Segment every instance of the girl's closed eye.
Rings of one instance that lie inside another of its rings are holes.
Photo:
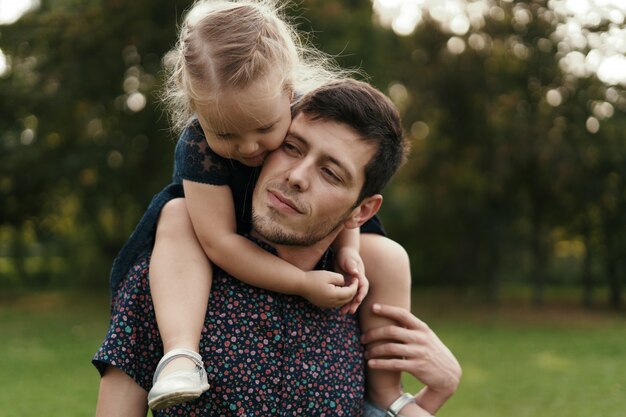
[[[270,125],[261,127],[258,129],[257,129],[259,133],[267,133],[272,132],[275,128],[276,124],[275,123]]]

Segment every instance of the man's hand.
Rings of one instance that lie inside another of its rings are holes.
[[[301,295],[315,305],[324,308],[338,307],[344,305],[354,298],[358,288],[358,283],[355,279],[347,286],[346,281],[342,275],[331,271],[315,270],[306,272],[305,273],[304,290]]]
[[[460,365],[454,356],[427,324],[420,320],[408,311],[404,309],[388,305],[374,304],[371,310],[376,314],[396,321],[397,325],[385,326],[370,330],[362,336],[362,341],[366,346],[365,355],[369,368],[396,371],[404,371],[411,374],[426,386],[416,397],[419,405],[423,408],[434,414],[457,389],[462,373]],[[374,342],[386,342],[373,346],[367,346]]]
[[[335,264],[335,269],[339,272],[343,274],[347,282],[351,283],[355,281],[358,283],[358,289],[354,298],[348,303],[343,306],[341,310],[341,314],[352,314],[356,313],[357,309],[366,296],[369,290],[369,282],[365,276],[364,265],[359,253],[355,248],[349,247],[341,247],[337,252]]]

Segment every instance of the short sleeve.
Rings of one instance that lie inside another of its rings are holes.
[[[227,185],[230,180],[230,161],[216,154],[208,145],[202,130],[197,120],[194,120],[192,124],[186,128],[181,135],[176,146],[175,153],[175,160],[173,178],[173,183],[182,183],[183,179],[191,181],[216,185]]]

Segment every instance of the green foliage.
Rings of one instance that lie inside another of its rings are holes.
[[[0,285],[16,276],[23,285],[55,285],[55,274],[65,275],[65,282],[105,283],[110,262],[130,233],[152,195],[168,182],[171,175],[173,141],[155,99],[155,92],[159,85],[160,59],[175,39],[176,15],[191,2],[135,2],[130,5],[117,2],[44,2],[39,11],[2,30],[0,47],[11,60],[12,71],[0,82],[2,100],[0,104],[2,140],[0,162],[0,216],[8,241],[3,239],[1,257],[11,259],[10,265],[0,271]],[[56,274],[44,266],[28,268],[27,263],[43,265],[60,258],[59,270]]]
[[[559,60],[570,50],[553,37],[558,20],[543,1],[498,1],[483,22],[455,38],[464,44],[463,51],[448,47],[452,35],[427,13],[413,35],[400,37],[378,24],[370,2],[318,0],[305,0],[286,9],[312,41],[345,67],[361,69],[372,83],[390,95],[400,109],[414,147],[411,159],[387,192],[382,214],[389,233],[410,252],[416,283],[477,289],[494,302],[505,279],[525,283],[533,289],[535,303],[543,303],[545,288],[551,285],[580,286],[584,303],[594,303],[596,288],[608,286],[610,304],[619,307],[626,266],[622,253],[626,246],[625,191],[626,143],[621,136],[626,126],[626,99],[623,86],[606,86],[593,76],[581,79],[563,72]],[[92,1],[46,0],[38,10],[10,26],[0,27],[0,48],[9,58],[12,70],[0,80],[0,286],[104,285],[111,261],[131,231],[153,194],[169,182],[174,141],[155,97],[160,85],[160,59],[174,42],[177,20],[191,1]],[[598,131],[585,126],[591,116],[601,125]],[[607,31],[606,21],[587,31]],[[521,13],[528,18],[523,23],[515,18]],[[558,103],[547,98],[556,93]]]

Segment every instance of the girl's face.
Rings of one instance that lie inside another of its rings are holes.
[[[221,92],[215,103],[195,103],[195,108],[198,119],[206,137],[207,143],[212,150],[222,157],[236,160],[247,166],[260,166],[269,153],[280,146],[284,139],[291,122],[291,95],[282,87],[282,83],[272,77],[261,80],[257,81],[245,89],[232,89]]]

